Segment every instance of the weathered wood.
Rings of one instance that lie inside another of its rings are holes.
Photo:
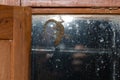
[[[25,6],[42,7],[120,7],[120,1],[118,0],[22,0],[22,5]]]
[[[33,14],[120,14],[120,9],[116,8],[33,8],[32,11]]]
[[[5,5],[11,5],[14,6],[12,5],[16,6],[14,5],[19,6],[20,4],[20,0],[0,0],[0,4]]]

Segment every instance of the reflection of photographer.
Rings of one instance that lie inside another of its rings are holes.
[[[74,68],[73,70],[78,71],[82,70],[80,68],[80,64],[81,66],[83,64],[83,60],[87,57],[87,55],[83,53],[75,53],[72,55],[73,61],[72,59],[72,64]],[[84,46],[82,45],[76,45],[75,48],[75,50],[80,50],[84,49]]]

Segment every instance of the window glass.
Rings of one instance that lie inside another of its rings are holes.
[[[120,66],[119,62],[120,58],[119,47],[120,49],[120,16],[118,15],[33,15],[32,18],[32,53],[31,51],[32,59],[32,80],[119,80],[120,76],[120,70],[119,66]]]

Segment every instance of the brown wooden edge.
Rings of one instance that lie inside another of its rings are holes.
[[[24,10],[25,13],[24,18],[24,32],[23,30],[24,34],[24,43],[22,44],[24,44],[23,48],[24,46],[23,50],[24,48],[24,53],[28,53],[25,55],[28,56],[28,60],[27,58],[28,62],[27,60],[28,64],[26,67],[27,70],[29,70],[25,73],[28,74],[27,79],[25,80],[31,80],[31,42],[32,38],[31,40],[32,25],[32,12],[31,8],[25,7]]]
[[[120,14],[120,8],[96,8],[92,7],[94,8],[32,8],[32,13],[33,15],[38,14]]]
[[[11,66],[10,67],[11,63],[10,65],[11,60],[10,56],[11,52],[11,42],[8,40],[0,40],[0,80],[12,80],[10,78],[11,74],[10,70]]]
[[[11,72],[12,72],[11,76],[11,80],[30,80],[30,73],[31,75],[30,70],[30,54],[31,38],[31,24],[32,26],[31,21],[31,10],[30,8],[22,7],[14,7],[14,11],[13,16],[14,14],[13,29],[13,37],[12,52],[11,54],[12,58],[11,67],[12,65],[11,69],[12,67]]]

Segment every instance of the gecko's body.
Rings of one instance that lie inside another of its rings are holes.
[[[59,22],[53,19],[50,19],[47,21],[46,22],[44,25],[44,32],[46,32],[46,28],[48,24],[48,23],[53,22],[56,24],[55,28],[57,31],[56,36],[57,34],[57,37],[54,42],[54,45],[57,46],[60,42],[61,41],[63,36],[64,36],[64,25],[63,27],[62,22]]]

